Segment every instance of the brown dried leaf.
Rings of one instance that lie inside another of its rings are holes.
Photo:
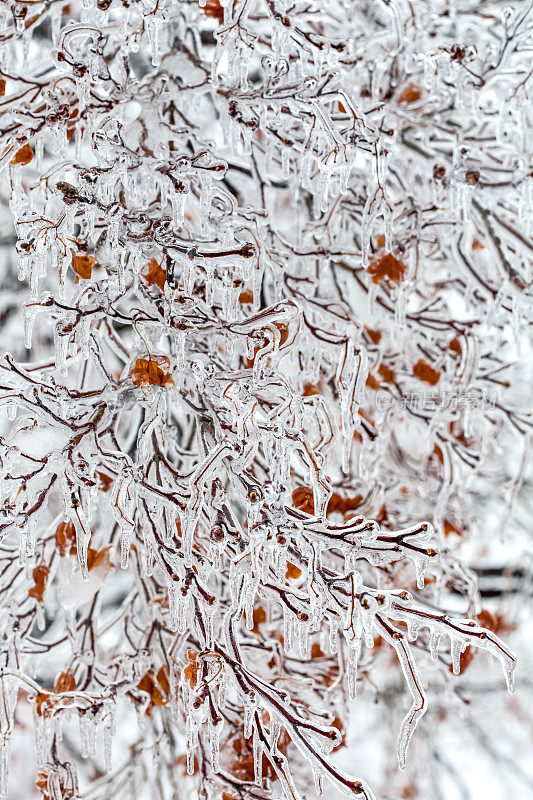
[[[29,589],[28,596],[34,598],[39,602],[43,602],[43,596],[50,571],[49,567],[43,564],[42,564],[35,567],[32,573],[35,585]]]
[[[461,653],[459,667],[459,674],[463,674],[468,667],[471,663],[475,656],[477,651],[469,645],[468,645],[465,650]],[[453,674],[453,666],[451,663],[449,666],[449,671]]]
[[[314,515],[314,507],[313,490],[309,487],[303,486],[295,489],[292,494],[292,501],[294,507],[311,515]]]
[[[403,280],[407,265],[390,253],[383,253],[374,257],[367,268],[367,272],[372,276],[372,281],[377,284],[383,281],[387,282],[389,286],[397,285]]]
[[[491,613],[486,609],[482,609],[477,616],[480,625],[490,631],[496,634],[504,633],[512,628],[502,615],[497,613]]]
[[[176,766],[178,766],[184,775],[186,774],[187,762],[187,756],[184,754],[180,754],[175,761]],[[196,756],[194,756],[193,765],[193,775],[197,774],[199,770],[199,764]]]
[[[378,345],[382,337],[382,332],[376,329],[372,329],[366,326],[365,325],[365,330],[373,344]]]
[[[416,102],[421,99],[422,95],[422,91],[420,87],[413,83],[408,83],[401,92],[398,97],[398,104],[402,105],[405,104],[410,104]]]
[[[379,389],[381,385],[379,381],[371,374],[369,374],[366,380],[366,386],[371,389],[375,391],[379,390]]]
[[[56,679],[54,687],[55,694],[56,693],[73,692],[76,688],[76,683],[74,675],[71,670],[69,670],[60,673]]]
[[[304,397],[312,396],[321,394],[321,389],[320,385],[313,384],[309,382],[305,383],[302,395]]]
[[[96,550],[92,548],[88,548],[87,557],[87,567],[89,572],[94,570],[105,576],[114,568],[114,564],[111,562],[110,553],[112,547],[109,545],[104,547],[100,550]]]
[[[97,475],[99,479],[100,483],[98,488],[105,493],[110,490],[108,489],[113,485],[114,479],[109,476],[101,471],[97,471]]]
[[[455,337],[449,342],[448,347],[451,351],[457,353],[455,354],[461,355],[462,353],[462,349],[460,341],[457,337]]]
[[[190,663],[185,667],[183,672],[184,678],[190,685],[191,689],[195,689],[197,685],[198,679],[198,669],[197,662],[195,661]]]
[[[130,373],[133,384],[137,386],[144,385],[156,385],[162,387],[168,384],[175,385],[172,377],[168,374],[170,366],[168,358],[165,357],[161,360],[138,358]]]
[[[221,24],[224,18],[224,9],[218,0],[206,0],[205,6],[200,6],[200,11],[204,14],[209,17],[217,20]]]
[[[462,533],[449,519],[445,519],[443,525],[444,531],[444,535],[447,536],[455,534],[461,537]]]
[[[41,691],[37,693],[35,698],[36,702],[36,711],[39,716],[43,716],[46,709],[43,709],[43,705],[47,703],[51,695],[51,693],[47,691]]]
[[[151,717],[152,711],[154,707],[160,707],[166,705],[169,701],[169,696],[164,687],[159,681],[159,676],[161,669],[155,678],[153,670],[149,670],[137,685],[138,689],[147,693],[150,698],[146,711],[147,716]],[[168,679],[166,683],[168,686]]]
[[[78,277],[82,279],[87,279],[91,278],[92,270],[96,262],[95,258],[84,253],[78,253],[72,252],[72,264],[73,270]]]
[[[320,643],[314,642],[311,648],[311,659],[316,659],[325,657],[325,654],[319,644]]]
[[[303,571],[298,567],[290,562],[287,562],[286,577],[288,579],[296,579],[300,577]]]
[[[257,635],[260,635],[260,630],[259,625],[265,622],[267,618],[266,613],[264,609],[261,605],[254,606],[253,615],[253,621],[254,625],[251,631]]]
[[[68,523],[62,522],[57,527],[55,535],[56,548],[57,548],[61,557],[63,557],[68,554],[75,555],[77,551],[76,548],[76,532],[73,523],[69,522]]]
[[[31,145],[27,144],[20,148],[17,152],[11,161],[11,164],[15,165],[18,164],[25,165],[31,162],[33,158],[34,154]]]
[[[384,364],[381,364],[379,368],[378,367],[378,372],[383,382],[388,383],[395,383],[395,372],[390,368]]]
[[[432,367],[426,360],[421,358],[416,363],[413,368],[413,373],[416,377],[432,386],[436,385],[440,379],[440,372]]]
[[[142,277],[144,278],[148,285],[157,285],[163,292],[166,280],[166,273],[155,258],[152,258],[148,263],[146,271],[142,273]]]

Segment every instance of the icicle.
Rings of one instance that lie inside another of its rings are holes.
[[[348,691],[350,700],[355,700],[356,696],[356,689],[358,673],[358,663],[361,645],[361,640],[358,638],[353,640],[349,641],[348,653],[347,674]]]
[[[11,750],[11,737],[6,733],[0,733],[0,800],[7,800],[7,791]]]
[[[263,754],[261,741],[258,733],[254,728],[253,743],[254,773],[254,778],[256,786],[262,786],[262,768]]]
[[[220,721],[217,725],[212,723],[209,726],[209,739],[211,762],[212,772],[217,773],[219,769],[220,740],[223,727],[222,719],[220,717]]]
[[[440,640],[441,642],[441,634],[437,632],[430,633],[429,641],[431,658],[434,660],[438,659]]]
[[[293,618],[292,613],[285,607],[283,607],[283,625],[284,647],[284,652],[289,653],[292,647]]]
[[[254,692],[252,697],[250,693],[244,696],[244,709],[243,732],[244,738],[247,739],[252,735],[252,727],[253,719],[257,706],[257,698]]]
[[[177,584],[173,583],[167,586],[169,605],[169,613],[170,627],[172,631],[177,631],[179,623],[178,620],[180,608],[179,605],[179,597],[180,593]]]
[[[460,674],[460,661],[461,655],[464,650],[466,646],[462,639],[451,637],[451,650],[452,666],[453,674],[457,675]]]
[[[318,797],[322,796],[323,792],[323,782],[324,774],[322,770],[313,763],[312,766],[314,780],[315,790]]]

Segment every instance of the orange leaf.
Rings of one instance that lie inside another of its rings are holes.
[[[383,253],[372,259],[366,271],[372,276],[372,282],[377,284],[385,280],[389,285],[398,284],[403,280],[405,271],[408,267],[391,253]]]
[[[361,495],[356,495],[352,497],[343,497],[337,493],[333,493],[328,501],[327,513],[340,512],[343,516],[359,507],[363,498]]]
[[[34,154],[31,145],[27,144],[20,148],[17,152],[11,161],[11,164],[18,164],[25,165],[31,162],[33,158]]]
[[[395,383],[395,374],[393,370],[385,365],[386,364],[381,364],[379,368],[378,367],[378,372],[383,382],[388,383]]]
[[[472,661],[477,651],[469,645],[468,645],[464,651],[460,654],[459,673],[463,674]],[[449,666],[449,671],[453,673],[453,666],[451,663]]]
[[[72,555],[76,553],[76,533],[74,525],[70,522],[66,523],[62,522],[57,527],[55,535],[56,548],[59,550],[60,556],[64,557],[69,551]]]
[[[150,285],[157,285],[163,292],[166,280],[166,273],[154,257],[148,263],[146,271],[141,274],[149,286]]]
[[[443,525],[444,531],[444,535],[447,536],[451,535],[453,533],[459,536],[462,535],[461,531],[449,520],[445,518]]]
[[[448,348],[457,354],[460,355],[462,354],[462,349],[460,341],[457,337],[455,337],[448,343]]]
[[[495,613],[493,614],[486,609],[482,609],[477,616],[477,618],[481,626],[494,633],[497,634],[504,632],[510,627],[502,615]]]
[[[416,377],[432,386],[436,385],[440,379],[440,372],[436,370],[424,359],[419,359],[413,368],[413,373]]]
[[[96,262],[95,258],[84,253],[76,253],[72,252],[72,266],[75,273],[79,278],[87,279],[91,278],[92,270]]]
[[[285,323],[273,322],[274,326],[277,328],[280,333],[280,339],[278,345],[279,348],[285,343],[288,337],[288,327]],[[255,361],[255,357],[261,348],[259,345],[254,348],[254,354],[252,359],[246,359],[246,364],[249,368],[253,366]]]
[[[314,515],[314,505],[313,492],[311,488],[305,486],[303,487],[299,487],[294,490],[292,494],[292,501],[294,507],[311,515]]]
[[[328,502],[327,513],[339,512],[343,515],[353,510],[359,506],[362,500],[362,496],[358,495],[351,498],[344,498],[337,493],[333,493]],[[292,501],[294,507],[311,515],[315,514],[314,507],[313,490],[309,487],[303,486],[295,489],[292,494]]]
[[[290,562],[287,562],[286,577],[288,579],[296,579],[300,577],[303,571],[295,565]]]
[[[175,763],[181,770],[186,775],[187,756],[185,754],[181,754],[176,758]],[[194,756],[193,767],[193,775],[197,774],[199,770],[199,764],[196,756]]]
[[[369,328],[365,326],[365,330],[373,344],[379,344],[382,337],[381,331]]]
[[[1,78],[0,79],[0,96],[4,96],[5,94],[6,87],[6,83],[5,79]]]
[[[168,373],[170,366],[168,358],[164,358],[160,363],[153,359],[148,359],[138,358],[130,373],[133,384],[137,386],[144,385],[156,385],[162,387],[168,384],[174,385],[174,381]]]
[[[259,625],[266,622],[266,613],[261,605],[257,605],[253,611],[253,618],[254,626],[251,631],[259,636],[260,632]]]
[[[442,450],[437,444],[435,444],[431,455],[435,455],[439,462],[442,464],[444,463],[444,458]]]
[[[215,19],[220,23],[222,23],[224,18],[224,10],[222,6],[218,0],[206,0],[204,7],[200,6],[200,11],[209,17]]]
[[[314,642],[311,648],[311,658],[313,659],[322,658],[326,655],[325,654],[319,644],[320,643]]]
[[[43,602],[43,596],[50,570],[45,564],[36,566],[33,570],[33,578],[35,582],[35,585],[29,589],[28,596],[35,598],[39,602]]]
[[[96,570],[107,575],[115,565],[111,561],[110,555],[111,545],[109,545],[104,547],[99,551],[92,548],[88,548],[87,557],[87,565],[88,571]]]
[[[75,677],[71,670],[68,670],[59,674],[55,682],[54,689],[55,693],[61,693],[74,691],[76,687]]]
[[[184,669],[183,674],[185,679],[190,685],[191,689],[195,689],[198,681],[198,675],[197,662],[195,661],[188,664]]]
[[[381,384],[380,383],[372,374],[369,374],[366,381],[366,386],[371,389],[375,391],[379,390]]]
[[[154,707],[161,707],[168,703],[169,698],[166,692],[159,682],[154,676],[153,670],[149,670],[137,685],[138,689],[145,692],[149,695],[150,699],[145,713],[150,717]]]
[[[321,386],[317,385],[308,382],[305,383],[302,396],[304,397],[318,395],[321,393]]]
[[[422,90],[417,85],[413,83],[409,83],[402,91],[398,97],[398,104],[409,104],[418,101],[422,96]]]
[[[46,691],[41,691],[36,694],[36,711],[39,716],[43,716],[44,713],[43,706],[48,700],[50,696],[50,692]]]
[[[105,493],[109,490],[113,483],[113,478],[102,472],[98,471],[97,474],[99,478],[100,483],[98,488]]]
[[[157,680],[160,686],[167,695],[171,694],[170,693],[170,689],[169,674],[168,669],[164,664],[159,670],[157,674]]]

